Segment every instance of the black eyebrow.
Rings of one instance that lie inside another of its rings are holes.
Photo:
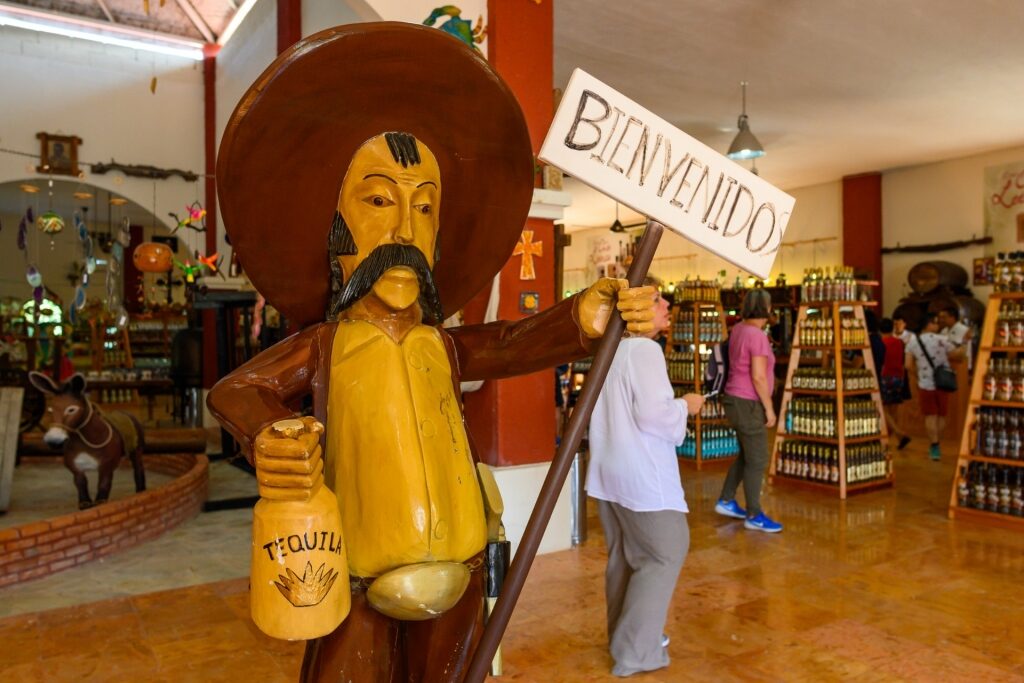
[[[431,181],[428,180],[423,182],[418,185],[417,184],[417,188],[422,187],[425,185],[433,185],[437,190],[437,185],[435,182]]]
[[[372,173],[364,176],[364,180],[373,177],[380,177],[385,179],[397,185],[397,181],[390,177],[383,174]]]

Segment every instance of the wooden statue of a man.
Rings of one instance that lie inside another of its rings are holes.
[[[306,327],[224,378],[209,394],[209,407],[255,462],[262,498],[283,501],[308,500],[322,481],[338,508],[349,581],[338,586],[334,573],[319,571],[305,604],[288,583],[314,582],[315,567],[278,582],[273,609],[300,610],[335,590],[350,590],[351,607],[337,628],[308,642],[302,673],[304,681],[461,681],[482,629],[486,527],[480,484],[462,414],[459,380],[489,379],[533,372],[586,354],[616,305],[635,331],[649,326],[653,301],[650,289],[624,289],[623,281],[604,279],[580,295],[522,321],[441,329],[440,323],[492,278],[510,254],[524,222],[532,186],[529,139],[515,99],[485,62],[459,42],[436,31],[404,24],[366,24],[329,30],[301,42],[279,58],[250,89],[234,113],[222,145],[218,173],[226,227],[252,281],[283,313]],[[285,556],[288,547],[266,543],[267,561]],[[312,396],[312,415],[296,423],[305,396]],[[272,209],[273,199],[295,204],[293,212]]]

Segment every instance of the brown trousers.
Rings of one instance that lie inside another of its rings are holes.
[[[379,613],[368,603],[363,582],[352,581],[352,607],[349,615],[335,631],[329,635],[307,642],[300,679],[304,683],[406,683],[461,683],[483,631],[484,621],[484,598],[486,575],[481,560],[471,564],[470,582],[460,601],[451,609],[436,618],[423,621],[399,621]]]

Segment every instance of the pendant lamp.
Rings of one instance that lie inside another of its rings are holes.
[[[742,111],[737,124],[739,130],[726,155],[731,159],[736,160],[752,159],[763,156],[765,152],[761,144],[749,128],[747,115],[745,109],[745,99],[747,82],[741,82],[742,98]]]
[[[619,205],[616,201],[615,210],[615,220],[609,228],[611,232],[616,233],[620,233],[625,232],[625,226],[620,222],[619,217]]]

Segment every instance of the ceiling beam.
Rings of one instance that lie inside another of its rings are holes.
[[[109,8],[104,0],[95,0],[107,18],[110,23],[117,23],[113,16]]]
[[[203,18],[189,0],[176,0],[178,5],[194,26],[208,43],[216,43],[216,38]]]
[[[40,10],[0,0],[0,25],[67,36],[72,38],[89,40],[131,48],[147,50],[201,61],[203,45],[201,41],[172,34],[162,33],[80,16]]]

